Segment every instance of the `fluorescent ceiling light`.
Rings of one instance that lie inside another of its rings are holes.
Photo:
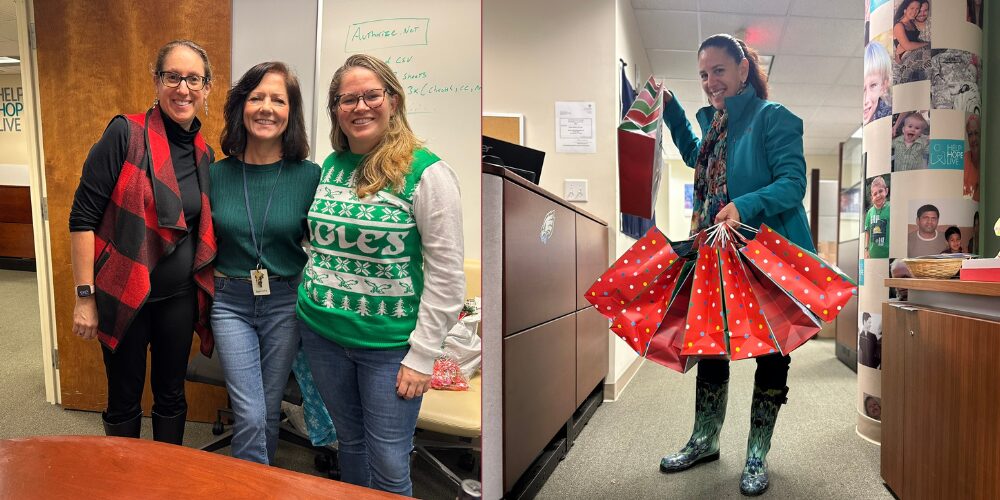
[[[759,55],[759,62],[766,76],[770,76],[769,75],[773,61],[774,55]]]
[[[0,56],[0,64],[16,64],[20,62],[21,61],[17,58],[5,56]]]

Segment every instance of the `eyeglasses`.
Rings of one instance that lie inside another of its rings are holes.
[[[195,91],[202,89],[209,80],[207,77],[196,75],[181,76],[180,74],[174,72],[164,71],[158,73],[159,80],[164,86],[172,88],[178,87],[182,81],[186,82],[188,89]]]
[[[379,107],[384,103],[384,99],[386,95],[391,95],[391,91],[387,89],[371,89],[366,91],[361,95],[346,93],[335,96],[334,102],[342,112],[350,112],[355,110],[363,98],[366,105],[369,109],[375,109]]]

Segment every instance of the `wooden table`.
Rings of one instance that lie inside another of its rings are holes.
[[[189,448],[139,439],[93,436],[45,436],[0,441],[0,499],[80,499],[89,500],[123,498],[164,499],[281,499],[350,498],[356,500],[404,498],[396,495]]]

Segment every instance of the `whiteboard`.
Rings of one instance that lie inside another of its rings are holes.
[[[327,107],[329,85],[334,73],[351,54],[364,53],[378,57],[392,68],[406,90],[406,103],[409,123],[428,148],[451,166],[458,175],[462,194],[466,258],[480,259],[481,95],[481,2],[477,0],[338,0],[323,2],[319,25],[315,101],[317,109],[316,129],[312,135],[317,162],[321,163],[332,150],[329,140],[331,125]]]

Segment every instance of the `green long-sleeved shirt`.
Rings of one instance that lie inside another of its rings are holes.
[[[301,162],[286,161],[278,179],[265,226],[262,222],[269,194],[277,176],[281,162],[265,165],[246,164],[246,177],[251,211],[258,245],[263,241],[262,265],[273,276],[296,276],[301,273],[307,258],[301,244],[306,234],[306,216],[313,200],[320,175],[319,165],[305,159]],[[218,248],[216,270],[230,277],[249,277],[249,271],[258,264],[248,222],[241,161],[234,157],[229,157],[210,166],[212,216]]]

